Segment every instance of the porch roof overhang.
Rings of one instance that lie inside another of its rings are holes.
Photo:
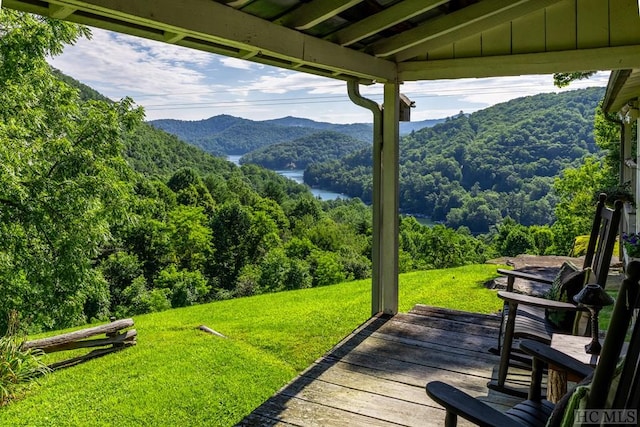
[[[499,76],[562,72],[640,68],[640,23],[637,0],[244,0],[0,0],[2,6],[233,57],[293,70],[362,83],[381,83],[451,78]]]
[[[638,108],[637,102],[640,97],[640,68],[631,69],[615,70],[611,73],[603,101],[603,111],[610,113],[619,113],[624,114],[631,105],[632,102],[636,102],[635,108]]]

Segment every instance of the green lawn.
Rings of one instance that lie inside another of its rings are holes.
[[[57,426],[76,425],[85,426],[185,426],[192,425],[225,426],[235,424],[369,317],[370,305],[370,281],[366,280],[325,287],[249,297],[134,317],[138,334],[138,346],[50,374],[23,399],[0,409],[0,425]],[[400,311],[407,311],[416,303],[487,313],[497,311],[502,304],[493,291],[485,289],[482,284],[496,275],[496,265],[479,265],[451,269],[409,273],[400,276]],[[229,337],[224,339],[195,330],[201,323]]]

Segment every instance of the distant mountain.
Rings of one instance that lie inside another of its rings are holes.
[[[368,143],[336,131],[324,130],[297,139],[292,141],[269,145],[253,151],[243,156],[241,160],[241,164],[252,163],[274,170],[283,169],[305,169],[309,164],[338,159],[350,153],[368,147]]]
[[[318,122],[310,119],[287,116],[287,117],[277,119],[267,120],[264,122],[275,124],[280,126],[312,128],[319,130],[327,130],[342,133],[351,137],[362,141],[371,142],[372,140],[372,125],[367,123],[342,124],[338,124],[323,122]]]
[[[417,131],[425,128],[429,128],[434,126],[445,121],[447,119],[444,118],[440,119],[431,119],[420,121],[400,122],[400,134],[401,136],[409,134],[413,131]]]
[[[289,116],[282,118],[265,121],[271,123],[283,126],[308,127],[325,130],[332,130],[356,137],[354,134],[362,133],[367,138],[358,138],[370,141],[372,137],[371,135],[373,127],[371,123],[337,124],[322,122],[317,122],[310,119]],[[400,122],[400,135],[404,135],[427,127],[431,127],[446,120],[445,117],[441,119],[432,119],[420,121]]]
[[[244,154],[268,145],[287,142],[315,133],[319,130],[324,130],[338,132],[367,143],[372,142],[372,124],[367,123],[339,124],[320,122],[308,119],[288,116],[283,118],[261,121],[255,121],[227,115],[219,115],[204,120],[190,121],[167,119],[149,121],[152,126],[170,133],[191,144],[199,147],[208,152],[219,156]],[[416,130],[432,126],[446,119],[401,123],[401,135],[408,134]]]

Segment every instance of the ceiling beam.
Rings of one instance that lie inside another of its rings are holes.
[[[185,35],[177,44],[234,56],[238,56],[247,51],[261,53],[252,57],[251,61],[271,64],[275,63],[284,68],[293,68],[294,64],[304,64],[300,69],[316,74],[337,75],[347,78],[384,82],[397,80],[395,63],[325,41],[244,13],[233,8],[210,0],[182,0],[178,2],[171,0],[50,0],[52,4],[77,10],[66,20],[163,41],[165,33]],[[50,13],[45,3],[32,4],[16,0],[4,0],[2,6],[46,15]]]
[[[550,74],[558,72],[567,72],[640,68],[640,44],[637,45],[536,53],[468,58],[405,62],[398,65],[398,73],[401,81],[433,80],[442,79],[494,77],[520,75],[543,74]]]
[[[376,56],[386,58],[392,57],[395,61],[400,62],[424,54],[431,50],[441,47],[525,15],[563,0],[483,0],[452,13],[432,20],[427,23],[374,44],[371,48],[371,52]]]
[[[303,30],[308,29],[335,16],[344,11],[363,1],[364,0],[315,0],[309,3],[305,3],[295,9],[291,12],[274,21],[274,23],[299,30]]]
[[[332,34],[328,39],[342,46],[347,46],[372,35],[426,12],[448,2],[448,0],[405,0],[378,13],[363,19],[351,25]]]
[[[184,34],[175,33],[166,31],[164,31],[164,40],[168,43],[173,44],[184,38]]]
[[[66,18],[70,15],[75,12],[74,8],[67,7],[53,4],[49,4],[48,8],[49,8],[51,17],[57,19],[61,19],[61,20]]]

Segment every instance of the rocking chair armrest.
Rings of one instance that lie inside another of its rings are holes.
[[[501,412],[487,405],[483,402],[456,388],[440,381],[433,381],[426,384],[426,389],[427,395],[437,403],[444,407],[446,411],[446,416],[445,425],[455,425],[455,418],[459,416],[477,425],[484,426],[522,426],[513,419]]]
[[[555,279],[550,279],[545,277],[533,274],[523,272],[515,270],[498,269],[497,272],[500,274],[507,276],[511,276],[517,278],[543,283],[551,285]]]
[[[583,378],[588,376],[593,372],[594,368],[577,360],[572,357],[553,348],[548,345],[534,340],[525,339],[520,342],[520,349],[524,352],[546,363],[560,368],[572,374]]]
[[[586,311],[587,309],[571,303],[558,301],[537,297],[512,292],[502,291],[498,291],[498,297],[504,300],[508,303],[512,303],[525,305],[556,310],[573,311]]]

